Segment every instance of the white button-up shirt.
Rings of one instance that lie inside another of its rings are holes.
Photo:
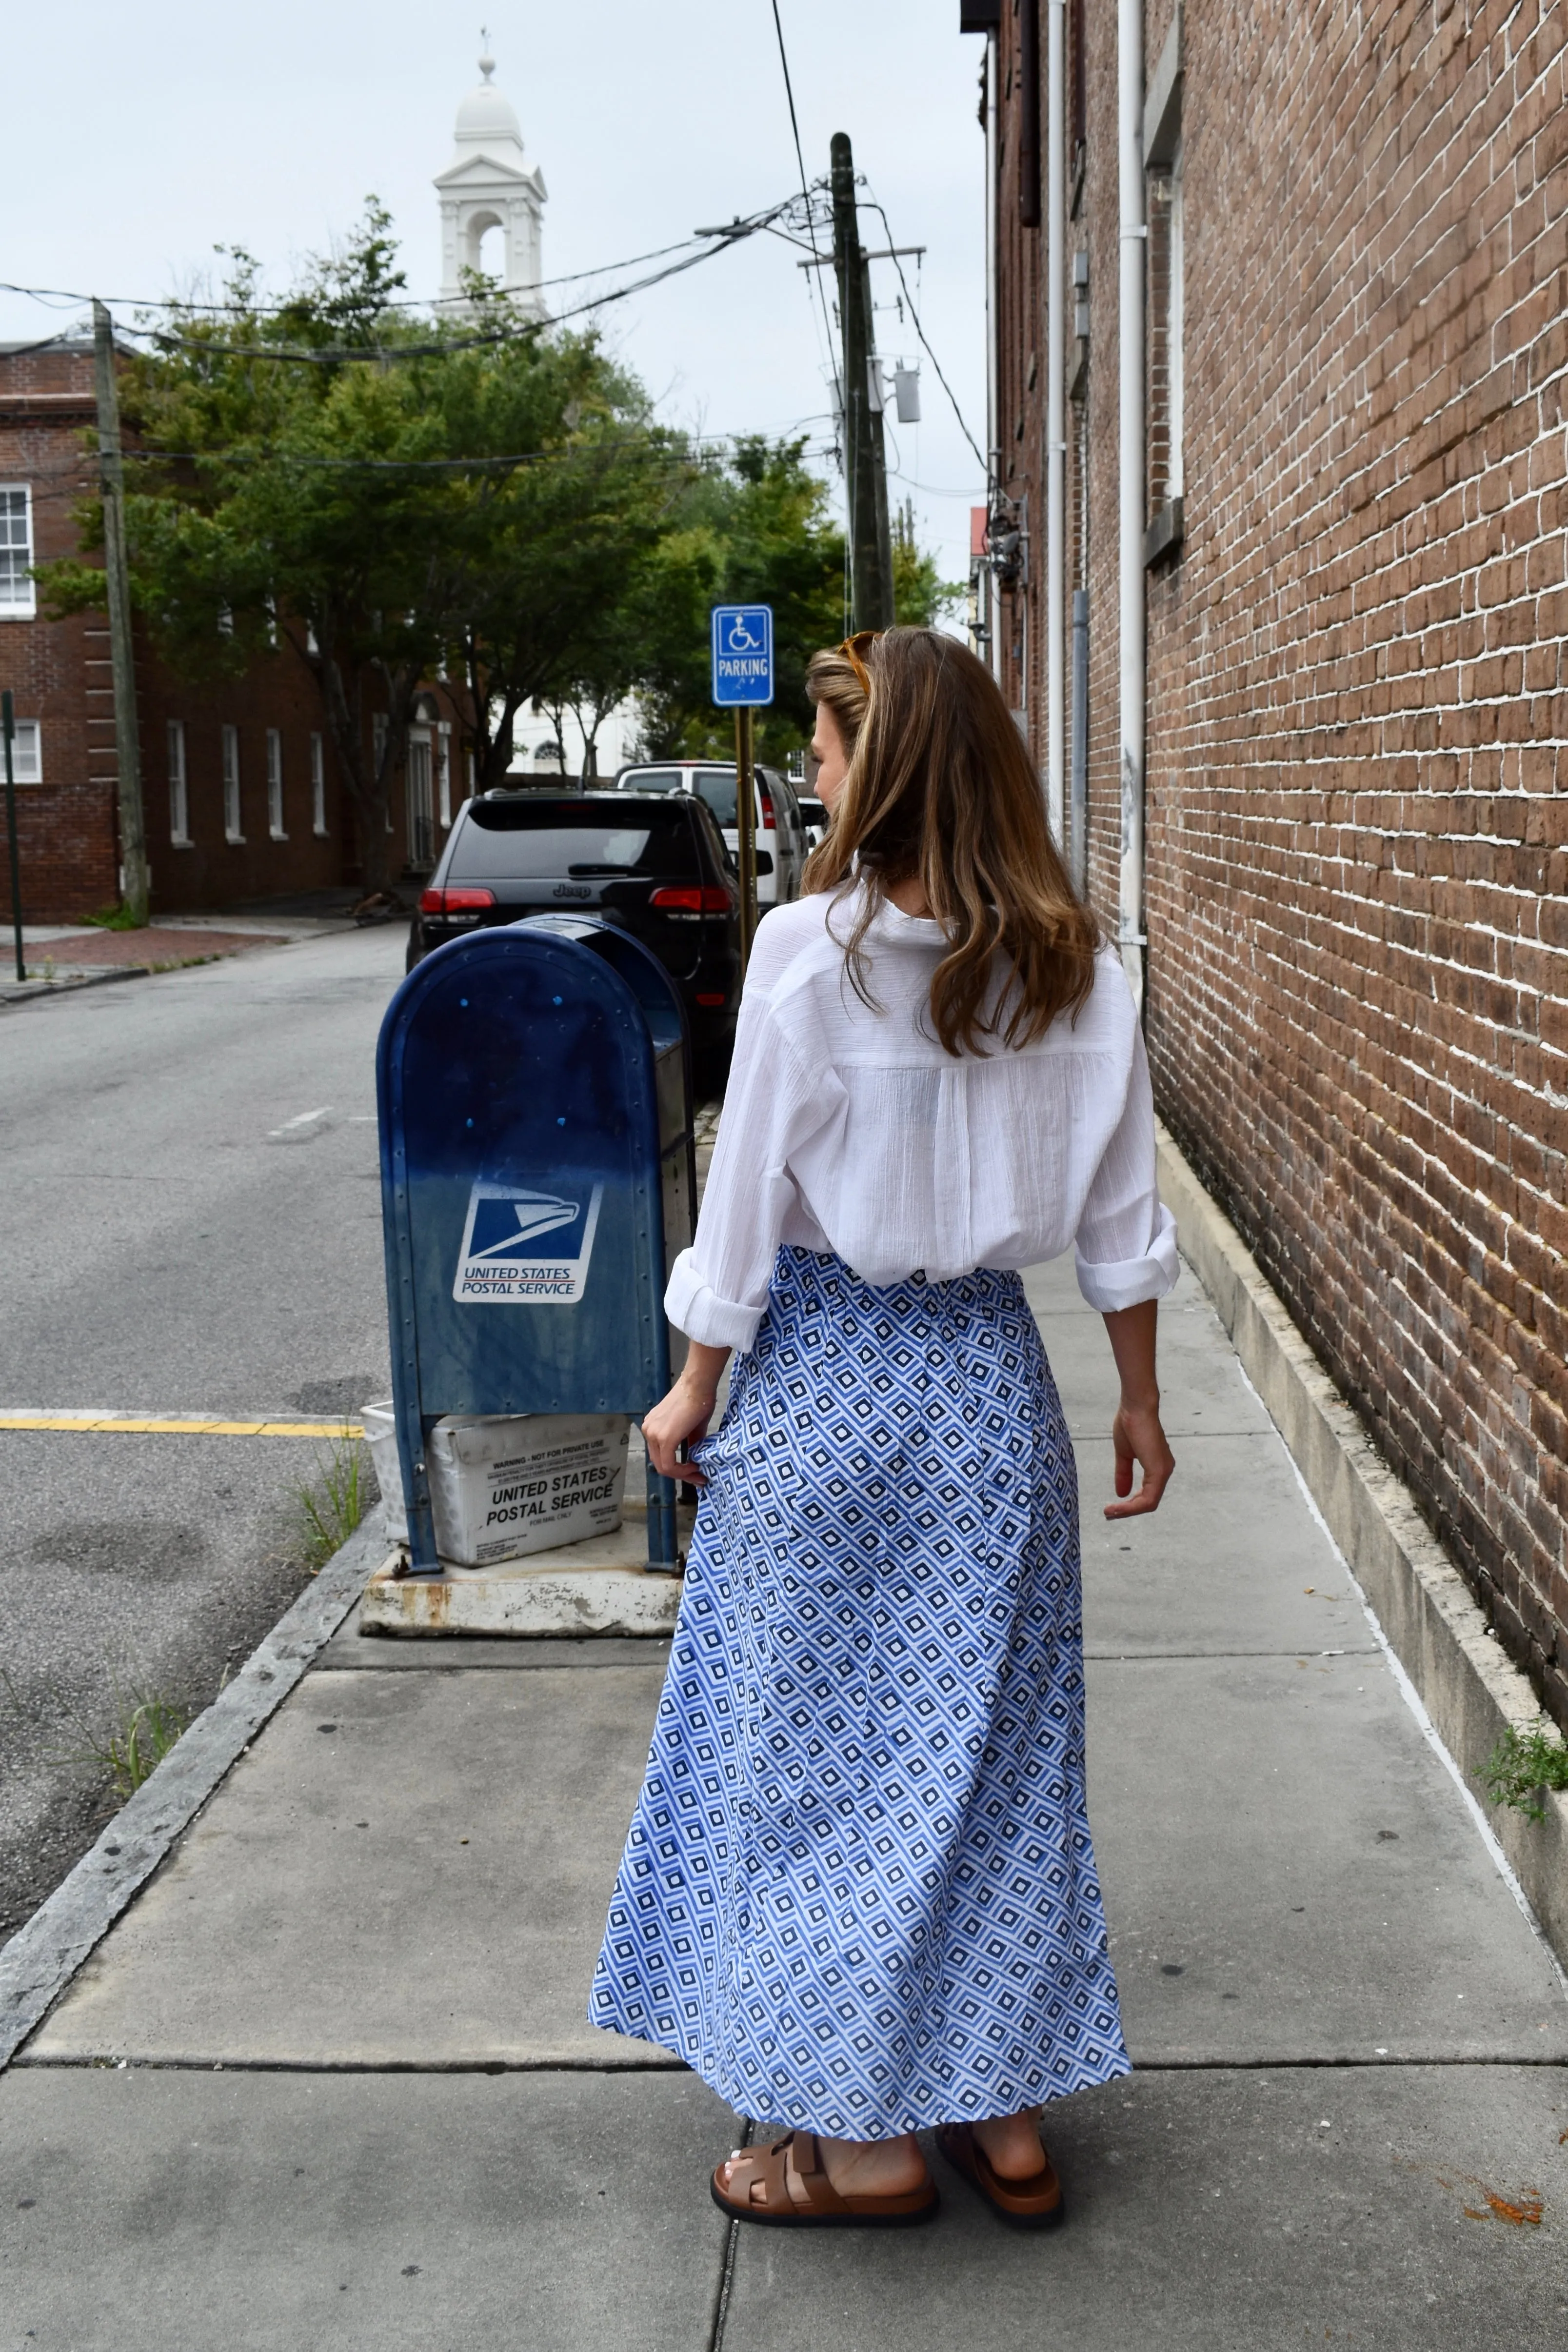
[[[853,906],[829,892],[770,910],[759,926],[747,973],[727,1099],[694,1244],[675,1260],[665,1300],[671,1322],[696,1341],[748,1349],[761,1320],[777,1252],[784,1244],[837,1255],[868,1285],[889,1286],[918,1271],[936,1283],[983,1267],[1019,1268],[1050,1259],[1075,1243],[1079,1286],[1090,1306],[1109,1312],[1165,1295],[1177,1276],[1175,1222],[1156,1194],[1154,1108],[1145,1051],[1131,993],[1113,950],[1099,952],[1092,992],[1074,1020],[1063,1014],[1031,1045],[954,1056],[944,1051],[930,1024],[930,980],[947,946],[939,924],[883,906],[863,940],[869,1006],[852,986],[843,953]]]

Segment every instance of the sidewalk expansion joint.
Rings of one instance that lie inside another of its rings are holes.
[[[1210,1649],[1184,1651],[1171,1650],[1129,1652],[1085,1647],[1083,1654],[1086,1661],[1139,1664],[1236,1659],[1267,1660],[1340,1658],[1373,1659],[1382,1663],[1382,1654],[1376,1644],[1370,1643],[1356,1647],[1317,1650],[1303,1648],[1270,1649]]]
[[[725,2249],[716,2286],[713,2320],[709,2336],[708,2352],[722,2352],[733,2284],[741,2225],[739,2221],[732,2217],[727,2226]],[[753,2146],[755,2122],[747,2118],[738,2141],[739,2149]]]
[[[132,2057],[109,2053],[18,2053],[12,2066],[40,2071],[128,2071],[311,2075],[598,2075],[612,2078],[626,2074],[685,2073],[690,2071],[675,2054],[659,2050],[643,2057],[617,2060],[558,2055],[513,2059],[387,2060],[255,2058],[166,2055]]]
[[[170,2072],[202,2074],[330,2076],[599,2075],[608,2079],[632,2074],[688,2073],[685,2063],[670,2053],[617,2062],[555,2056],[538,2059],[480,2060],[215,2059],[193,2056],[121,2057],[107,2053],[37,2053],[22,2052],[11,2062],[14,2068],[36,2071]],[[1197,2055],[1134,2058],[1132,2074],[1307,2072],[1368,2072],[1436,2069],[1568,2071],[1568,2054],[1531,2052],[1489,2053],[1419,2051],[1377,2054],[1325,2053],[1312,2055]]]

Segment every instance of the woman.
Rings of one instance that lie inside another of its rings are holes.
[[[704,1486],[647,1778],[623,1858],[590,2007],[594,2021],[675,2051],[742,2114],[774,2121],[769,2146],[739,2150],[712,2176],[715,2200],[742,2220],[791,2224],[919,2220],[937,2203],[915,2131],[935,2125],[941,2150],[1010,2220],[1040,2227],[1061,2217],[1061,2193],[1039,2131],[1042,2103],[1128,2072],[1084,1802],[1079,1537],[1074,1465],[1060,1404],[1017,1271],[1076,1244],[1081,1289],[1103,1314],[1121,1378],[1112,1517],[1155,1508],[1172,1469],[1155,1386],[1155,1303],[1176,1278],[1174,1224],[1155,1194],[1152,1099],[1136,1017],[1120,966],[1073,894],[1048,834],[1036,775],[990,674],[953,639],[899,628],[814,661],[820,790],[833,824],[807,870],[808,897],[766,917],[750,961],[727,1104],[694,1245],[675,1262],[666,1306],[692,1343],[682,1377],[643,1424],[652,1464]],[[706,1435],[732,1349],[730,1402],[716,1435]]]

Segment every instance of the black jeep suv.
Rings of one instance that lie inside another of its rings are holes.
[[[722,1086],[732,1045],[740,982],[737,887],[724,840],[707,804],[692,793],[590,793],[570,796],[502,790],[486,793],[463,805],[411,926],[407,969],[434,949],[485,925],[504,925],[544,911],[590,913],[632,932],[655,953],[676,983],[686,1007],[699,1095]]]

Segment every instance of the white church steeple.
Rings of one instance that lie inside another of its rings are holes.
[[[442,302],[448,305],[462,301],[461,270],[481,267],[481,247],[486,230],[499,226],[504,239],[500,273],[503,285],[524,314],[543,318],[541,241],[542,209],[548,196],[541,173],[526,165],[517,114],[491,79],[496,68],[486,31],[479,64],[482,80],[461,103],[457,113],[454,159],[435,179],[442,218]]]

